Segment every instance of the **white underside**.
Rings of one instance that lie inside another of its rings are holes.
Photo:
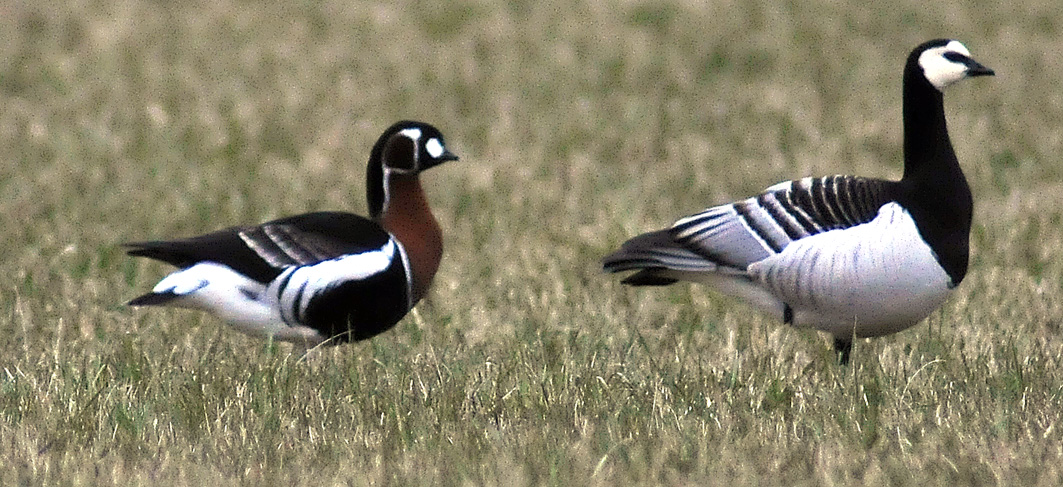
[[[792,307],[792,325],[818,329],[839,337],[872,337],[893,333],[915,325],[943,303],[949,293],[951,281],[919,234],[914,221],[902,207],[895,203],[883,205],[874,221],[846,229],[826,232],[794,241],[779,253],[752,264],[745,274],[698,273],[667,273],[672,277],[709,284],[728,294],[742,298],[778,319],[783,319],[785,305]]]
[[[236,329],[244,333],[312,346],[319,344],[325,339],[313,329],[301,326],[288,326],[281,317],[277,300],[274,293],[267,293],[267,287],[238,273],[227,266],[212,262],[202,262],[191,267],[173,272],[158,283],[152,291],[156,293],[172,293],[179,296],[167,303],[168,306],[206,311],[229,323]]]
[[[289,267],[267,286],[249,278],[224,265],[213,262],[202,262],[188,268],[173,272],[156,285],[152,292],[176,294],[176,298],[168,302],[168,306],[201,310],[214,314],[241,332],[295,343],[307,347],[315,346],[328,339],[315,329],[296,323],[294,309],[305,310],[312,297],[346,281],[365,279],[388,268],[397,251],[401,252],[393,240],[389,240],[381,249],[340,257],[310,265]],[[279,288],[283,281],[285,288]]]

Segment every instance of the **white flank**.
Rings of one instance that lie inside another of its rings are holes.
[[[928,49],[919,55],[918,63],[923,70],[924,75],[931,84],[940,91],[946,87],[962,79],[967,75],[968,69],[966,65],[948,60],[943,55],[948,52],[955,52],[970,57],[970,52],[960,41],[952,41],[944,46]]]
[[[758,282],[752,281],[748,275],[735,269],[719,266],[715,272],[687,272],[671,270],[662,271],[658,275],[675,279],[707,285],[720,293],[740,299],[744,301],[780,322],[784,319],[784,304],[770,291]]]
[[[296,323],[295,315],[303,313],[313,298],[322,292],[348,281],[362,280],[384,271],[390,266],[394,259],[396,245],[394,239],[389,239],[387,243],[379,249],[340,257],[311,265],[290,267],[274,280],[266,293],[278,302],[278,306],[286,321],[290,323]],[[278,287],[284,283],[284,288]]]
[[[748,268],[751,277],[793,309],[793,325],[817,328],[842,337],[854,334],[859,337],[871,337],[894,333],[914,325],[943,303],[950,289],[950,280],[919,233],[914,221],[905,209],[895,203],[887,203],[871,222],[846,229],[820,233],[791,243],[780,253],[752,265]]]
[[[162,294],[172,294],[180,296],[187,295],[203,288],[209,285],[210,281],[205,278],[211,271],[206,268],[201,268],[197,269],[195,265],[194,267],[173,272],[161,280],[152,290],[153,293]]]
[[[262,334],[270,334],[283,325],[278,312],[265,297],[266,286],[243,275],[224,265],[212,262],[202,262],[191,267],[177,271],[167,276],[152,291],[156,293],[171,293],[181,296],[170,302],[170,306],[203,310],[214,314],[244,331]]]
[[[272,337],[277,340],[294,342],[306,346],[314,346],[326,340],[317,331],[301,324],[294,318],[296,313],[303,313],[313,297],[345,282],[366,279],[387,269],[394,259],[397,245],[393,239],[379,249],[337,258],[311,265],[289,267],[268,286],[253,280],[224,265],[212,262],[203,262],[168,275],[152,291],[156,293],[171,293],[179,296],[168,303],[169,306],[196,309],[212,313],[238,330],[248,334]],[[285,288],[279,288],[280,283],[285,283]]]

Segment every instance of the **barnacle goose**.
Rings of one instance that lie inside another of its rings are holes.
[[[721,291],[741,298],[789,325],[814,328],[832,334],[840,363],[849,361],[853,338],[874,337],[894,333],[915,325],[943,303],[950,290],[961,282],[967,271],[973,199],[952,147],[947,131],[942,92],[949,85],[968,77],[991,75],[995,73],[972,59],[967,48],[957,40],[939,39],[920,44],[908,56],[903,75],[904,173],[899,181],[839,175],[782,182],[766,189],[762,194],[733,203],[713,207],[681,219],[669,228],[636,236],[602,261],[606,272],[638,271],[621,281],[632,286],[664,286],[681,280],[712,285]]]

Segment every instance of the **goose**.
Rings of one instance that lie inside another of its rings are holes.
[[[148,292],[127,302],[131,306],[166,306],[201,310],[214,314],[242,332],[291,342],[304,351],[327,341],[332,344],[368,339],[393,327],[427,293],[442,258],[442,232],[429,207],[418,176],[424,171],[458,157],[445,148],[443,136],[437,128],[423,122],[401,121],[386,129],[372,148],[367,169],[367,195],[370,219],[344,212],[317,212],[287,217],[252,226],[233,227],[186,239],[127,243],[128,254],[158,260],[179,267]]]
[[[816,329],[831,334],[839,363],[848,364],[854,338],[876,337],[895,333],[915,325],[937,309],[967,274],[973,200],[950,141],[943,104],[943,89],[968,77],[995,75],[994,71],[975,61],[961,41],[939,38],[919,45],[908,55],[903,74],[903,177],[898,181],[843,175],[792,180],[772,185],[760,194],[734,203],[715,206],[678,220],[671,227],[635,236],[602,260],[605,272],[636,271],[621,282],[633,286],[661,286],[683,281],[710,285],[720,292],[741,298],[775,319],[796,327]]]

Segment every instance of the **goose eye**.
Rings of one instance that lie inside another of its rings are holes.
[[[967,57],[960,53],[956,52],[950,52],[943,53],[943,57],[947,60],[955,63],[964,64]]]

